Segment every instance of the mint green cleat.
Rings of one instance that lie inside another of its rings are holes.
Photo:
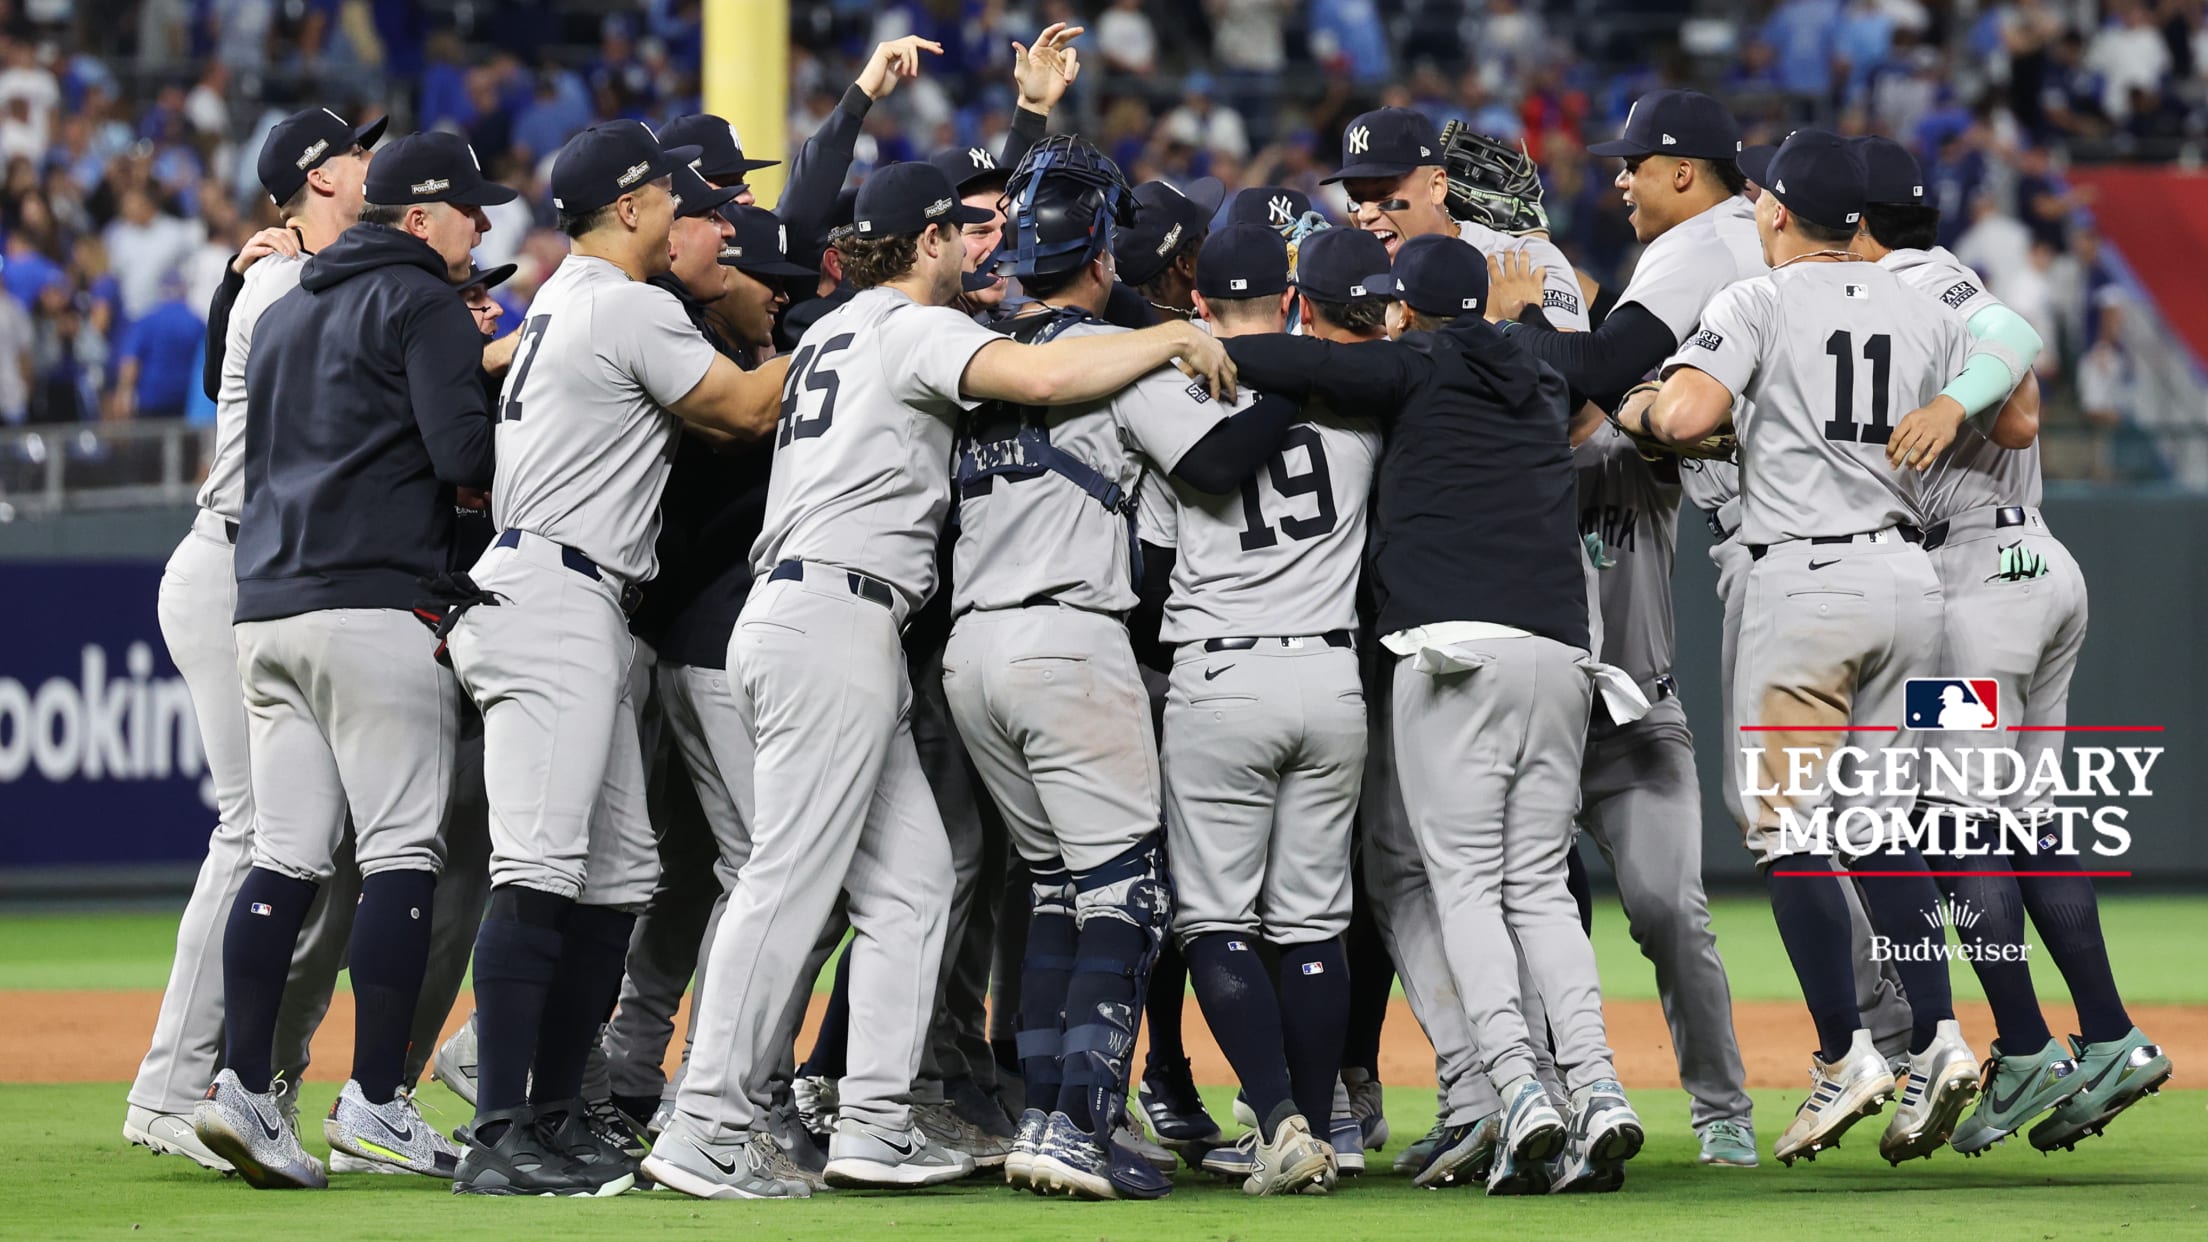
[[[1979,1155],[2021,1129],[2035,1117],[2066,1102],[2084,1088],[2084,1077],[2077,1072],[2078,1066],[2058,1040],[2052,1039],[2031,1055],[2005,1055],[1996,1042],[1984,1066],[1982,1094],[1977,1108],[1958,1126],[1951,1141],[1952,1148],[1965,1155]]]
[[[1699,1134],[1700,1149],[1698,1159],[1701,1164],[1722,1167],[1755,1167],[1760,1163],[1752,1123],[1744,1121],[1719,1120],[1711,1122],[1702,1128]]]
[[[2154,1093],[2173,1076],[2172,1062],[2157,1045],[2151,1044],[2137,1027],[2133,1027],[2123,1038],[2090,1045],[2077,1037],[2071,1038],[2083,1087],[2053,1114],[2030,1131],[2030,1142],[2038,1150],[2073,1149],[2081,1139],[2102,1133],[2107,1123],[2146,1095]]]

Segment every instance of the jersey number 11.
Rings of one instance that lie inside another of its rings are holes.
[[[1854,388],[1856,365],[1851,334],[1845,330],[1837,330],[1828,337],[1825,352],[1835,359],[1834,417],[1825,424],[1824,437],[1830,441],[1886,445],[1891,433],[1889,418],[1891,355],[1891,337],[1882,333],[1871,336],[1864,342],[1862,353],[1872,364],[1870,423],[1860,427],[1855,420]]]

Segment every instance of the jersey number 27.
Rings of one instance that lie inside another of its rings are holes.
[[[1282,517],[1278,523],[1279,531],[1300,542],[1332,532],[1339,521],[1322,440],[1310,426],[1295,426],[1284,435],[1279,451],[1270,459],[1266,470],[1275,491],[1283,498],[1312,495],[1317,499],[1317,512],[1311,517]],[[1246,527],[1240,536],[1240,547],[1247,552],[1276,546],[1280,538],[1263,511],[1257,475],[1243,482],[1241,490]],[[1301,446],[1307,451],[1309,470],[1300,474],[1291,474],[1288,465],[1289,451]]]
[[[778,421],[777,448],[787,446],[794,440],[818,437],[831,428],[840,380],[834,369],[826,364],[830,355],[839,354],[853,343],[855,334],[845,333],[832,338],[820,346],[801,346],[793,359],[786,376]],[[803,409],[808,405],[812,407],[809,413]],[[819,393],[818,401],[810,399]]]

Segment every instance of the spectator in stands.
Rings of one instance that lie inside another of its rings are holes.
[[[72,296],[67,282],[58,272],[37,291],[35,301],[34,388],[31,395],[30,418],[36,422],[65,423],[85,421],[96,408],[96,389],[105,370],[107,346],[101,331]]]
[[[1250,152],[1248,132],[1241,114],[1233,107],[1217,101],[1217,85],[1211,74],[1198,70],[1184,79],[1182,104],[1164,118],[1162,132],[1173,142],[1195,149],[1223,152],[1246,161]]]
[[[140,187],[122,192],[118,217],[106,230],[104,238],[107,257],[121,284],[122,313],[132,320],[150,311],[159,298],[164,278],[188,259],[200,241],[201,230],[183,219],[158,211],[152,194]]]
[[[2102,85],[2101,107],[2106,115],[2119,124],[2130,117],[2135,87],[2158,95],[2162,81],[2172,68],[2171,51],[2147,6],[2138,0],[2112,0],[2108,19],[2093,38],[2084,55],[2084,65],[2100,77]]]
[[[1959,260],[1984,275],[1993,292],[2005,300],[2012,300],[2003,284],[2009,273],[2021,273],[2029,263],[2033,237],[2030,229],[2013,216],[2006,213],[1993,195],[1981,193],[1971,200],[1969,226],[1955,242],[1952,249]]]
[[[118,351],[116,379],[107,416],[112,419],[182,418],[191,385],[201,377],[197,358],[207,330],[198,310],[185,301],[186,286],[180,274],[171,272],[161,283],[162,300],[131,322]]]
[[[1357,84],[1367,85],[1388,80],[1393,68],[1382,17],[1375,0],[1312,0],[1310,15],[1310,34],[1312,55],[1328,72],[1345,76]]]
[[[417,121],[424,130],[451,126],[465,131],[476,116],[467,85],[467,73],[463,66],[464,51],[459,35],[448,27],[429,35],[425,48],[426,65],[422,73]]]
[[[1763,26],[1759,38],[1773,48],[1777,57],[1777,75],[1782,90],[1790,97],[1796,119],[1812,117],[1829,102],[1832,92],[1832,42],[1839,15],[1839,0],[1783,0]]]
[[[31,391],[35,378],[36,328],[22,301],[0,289],[0,424],[19,425],[27,420]]]
[[[1837,72],[1843,76],[1842,99],[1858,102],[1867,92],[1872,76],[1886,64],[1894,44],[1895,20],[1881,0],[1850,0],[1834,27],[1834,56]]]
[[[27,137],[35,141],[34,156],[42,154],[53,133],[53,117],[61,102],[59,84],[53,73],[39,62],[36,48],[27,42],[8,40],[0,50],[0,62],[6,66],[0,73],[0,110],[7,111],[10,125],[20,124],[27,127]]]
[[[1154,26],[1144,9],[1143,0],[1113,0],[1112,4],[1096,19],[1094,31],[1097,49],[1107,67],[1116,72],[1147,76],[1155,68],[1158,42]]]

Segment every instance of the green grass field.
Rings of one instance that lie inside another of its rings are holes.
[[[159,989],[165,982],[174,945],[175,913],[49,913],[0,915],[0,989]],[[2127,1001],[2137,1004],[2208,1004],[2208,973],[2192,950],[2208,944],[2208,897],[2148,896],[2105,900],[2102,909],[2104,930]],[[1733,896],[1712,902],[1713,922],[1737,1000],[1793,1000],[1800,992],[1773,927],[1767,901]],[[1606,997],[1656,1000],[1654,976],[1631,942],[1623,915],[1609,895],[1598,895],[1594,936]],[[2035,945],[2032,960],[2035,982],[2043,998],[2054,1003],[2068,998],[2060,975]],[[1953,972],[1957,997],[1975,999],[1983,996],[1969,970]],[[831,974],[823,972],[823,990]]]
[[[2172,1090],[2144,1103],[2075,1152],[2042,1156],[2018,1138],[1975,1161],[1952,1154],[1889,1169],[1875,1154],[1876,1121],[1865,1122],[1842,1150],[1788,1170],[1767,1159],[1770,1142],[1802,1098],[1799,1090],[1756,1091],[1764,1168],[1717,1171],[1696,1166],[1681,1091],[1634,1091],[1651,1136],[1620,1195],[1490,1201],[1475,1191],[1420,1192],[1375,1157],[1374,1173],[1326,1200],[1254,1201],[1216,1180],[1186,1173],[1163,1204],[1089,1204],[1043,1200],[983,1182],[906,1196],[836,1193],[808,1203],[701,1203],[659,1192],[600,1202],[458,1200],[430,1179],[352,1176],[324,1195],[262,1193],[206,1174],[179,1158],[156,1158],[119,1140],[123,1085],[0,1085],[0,1238],[243,1238],[311,1233],[333,1239],[631,1238],[650,1234],[844,1242],[885,1237],[1253,1242],[1471,1236],[1802,1239],[1884,1236],[1919,1238],[2208,1238],[2208,1090]],[[153,989],[163,984],[174,933],[174,914],[0,915],[0,989]],[[2198,951],[2208,940],[2208,900],[2149,897],[2108,901],[2103,914],[2120,981],[2135,1004],[2208,1004]],[[1790,999],[1798,995],[1762,900],[1721,900],[1713,913],[1738,1000]],[[1654,982],[1606,898],[1595,932],[1607,995],[1652,998]],[[1390,1089],[1391,1153],[1432,1121],[1429,1091]],[[463,1105],[434,1085],[422,1094],[432,1121],[448,1128],[466,1119]],[[2066,1030],[2060,982],[2047,962],[2034,961],[2056,1028]],[[308,1117],[325,1106],[336,1084],[309,1083]],[[1958,995],[1977,995],[1967,971],[1955,972]],[[1215,1114],[1225,1117],[1228,1090],[1210,1091]],[[2195,1081],[2196,1066],[2180,1065],[2178,1082]],[[309,1126],[309,1147],[323,1151],[318,1127]]]

